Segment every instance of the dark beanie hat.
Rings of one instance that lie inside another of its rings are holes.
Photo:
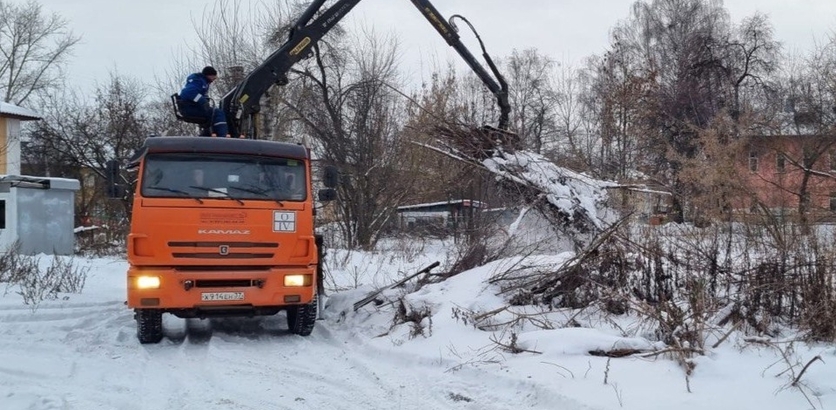
[[[207,67],[203,68],[202,73],[204,76],[208,76],[212,75],[213,76],[217,76],[217,71],[211,66],[205,66]]]

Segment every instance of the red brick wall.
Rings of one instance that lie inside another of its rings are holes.
[[[799,163],[803,162],[803,154],[806,150],[811,158],[815,158],[811,168],[821,175],[810,175],[807,191],[810,195],[813,212],[830,212],[830,202],[831,194],[836,194],[836,180],[828,175],[836,177],[836,170],[831,170],[831,156],[836,153],[836,144],[833,144],[834,137],[807,136],[778,136],[774,137],[753,137],[748,148],[749,152],[745,152],[739,168],[745,186],[749,188],[747,193],[741,196],[737,207],[748,209],[754,200],[743,196],[753,196],[771,209],[783,208],[792,211],[797,210],[804,172]],[[757,172],[750,171],[750,153],[755,153],[758,163]],[[783,173],[778,168],[778,155],[786,155]]]

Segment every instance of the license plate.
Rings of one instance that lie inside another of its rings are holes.
[[[208,293],[201,293],[201,301],[237,301],[244,300],[244,292],[210,292]]]

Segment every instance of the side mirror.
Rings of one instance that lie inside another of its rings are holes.
[[[332,201],[337,199],[337,191],[332,188],[326,188],[318,190],[318,200],[322,202],[327,202]]]
[[[339,171],[336,166],[329,165],[324,168],[323,183],[325,187],[330,188],[336,188],[339,183]]]
[[[105,186],[107,197],[112,198],[121,198],[124,194],[124,188],[119,184],[121,173],[119,162],[116,160],[108,160],[105,165]]]

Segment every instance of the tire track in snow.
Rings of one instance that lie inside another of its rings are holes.
[[[344,364],[346,353],[344,349],[332,349],[318,332],[307,338],[292,335],[285,331],[278,331],[274,328],[260,333],[241,333],[215,329],[210,339],[203,344],[192,344],[186,339],[175,352],[169,351],[157,352],[160,359],[170,362],[175,369],[185,369],[179,363],[187,361],[193,363],[198,355],[200,366],[204,367],[201,378],[196,378],[194,368],[185,371],[175,370],[165,376],[190,386],[184,390],[204,390],[212,393],[199,399],[199,407],[209,408],[310,408],[325,406],[342,409],[361,408],[379,408],[381,391],[386,389],[386,382],[365,367]],[[276,323],[276,318],[264,320]],[[279,319],[283,327],[284,321]]]

